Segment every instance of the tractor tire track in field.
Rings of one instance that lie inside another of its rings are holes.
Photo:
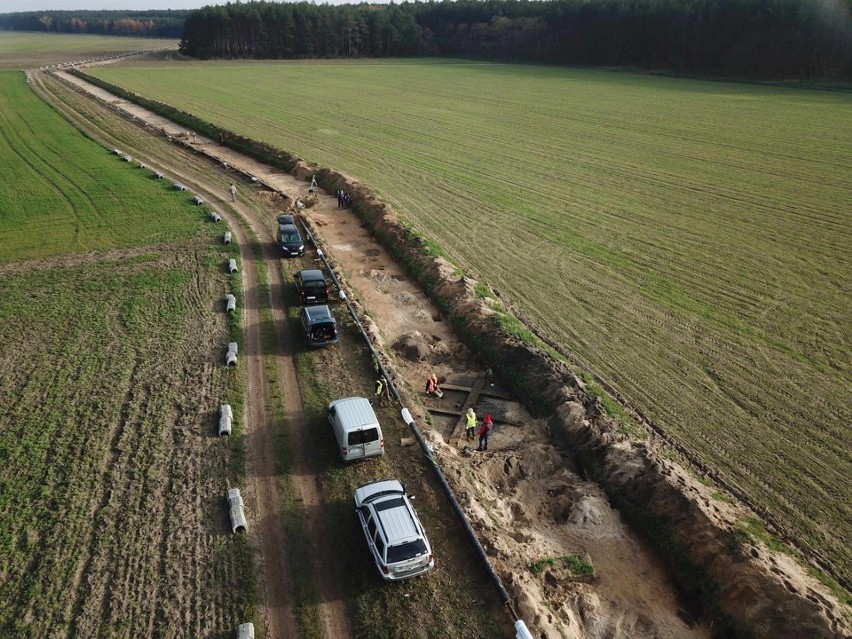
[[[129,409],[133,400],[133,390],[136,386],[139,369],[138,359],[133,365],[128,378],[126,391],[118,423],[112,434],[109,445],[105,451],[103,467],[105,467],[103,486],[105,487],[100,501],[89,513],[91,519],[97,524],[90,530],[89,549],[83,556],[85,559],[75,572],[69,590],[77,593],[70,618],[71,622],[68,627],[68,638],[76,637],[86,633],[79,625],[85,621],[84,613],[88,602],[95,597],[94,586],[90,578],[93,570],[93,563],[98,557],[97,547],[99,543],[97,532],[101,527],[100,523],[113,495],[115,479],[113,475],[121,452],[119,447],[130,418]],[[109,588],[103,588],[100,605],[102,610]],[[80,586],[85,583],[85,587]]]
[[[240,251],[244,306],[245,347],[239,358],[247,371],[245,430],[249,443],[247,452],[249,467],[250,483],[246,496],[255,495],[256,503],[248,502],[247,513],[258,531],[262,560],[264,590],[265,594],[262,608],[264,635],[270,637],[289,637],[298,635],[292,607],[293,589],[289,577],[285,551],[287,547],[282,519],[273,428],[267,390],[270,382],[265,373],[261,337],[262,318],[260,314],[263,302],[259,297],[258,276],[250,241],[242,226],[228,210],[231,205],[197,182],[199,177],[162,161],[161,157],[149,157],[139,149],[128,149],[138,159],[169,174],[203,196],[207,202],[216,205],[224,220],[228,222]],[[57,105],[58,99],[50,100],[53,94],[46,86],[39,74],[31,74],[35,88],[88,135],[102,144],[109,145],[117,142],[107,131],[95,130],[72,111],[69,104]]]
[[[286,413],[286,426],[293,459],[290,478],[305,514],[305,533],[310,541],[312,557],[330,556],[335,537],[322,515],[322,492],[311,448],[293,355],[294,348],[288,328],[288,307],[284,296],[285,287],[279,252],[270,231],[251,208],[226,201],[226,194],[204,182],[204,178],[156,157],[149,157],[139,149],[131,151],[134,157],[178,180],[200,195],[228,221],[240,248],[245,312],[246,346],[240,357],[247,370],[246,432],[250,443],[248,453],[253,485],[246,496],[254,495],[256,504],[247,500],[249,514],[260,538],[265,596],[263,625],[266,635],[272,638],[298,636],[292,603],[294,587],[289,572],[284,515],[282,511],[283,496],[278,489],[279,475],[271,401],[268,390],[271,383],[264,365],[264,357],[274,355]],[[345,639],[351,632],[342,591],[342,567],[328,562],[315,562],[313,575],[316,582],[319,613],[323,636],[336,639]],[[270,300],[261,299],[255,255],[243,224],[261,239],[262,259],[266,262]],[[261,309],[271,305],[275,328],[276,353],[263,353]],[[103,140],[105,132],[89,132],[105,144],[119,144],[114,140]],[[239,221],[229,213],[229,208],[235,208]],[[38,78],[38,86],[44,89],[44,83]]]

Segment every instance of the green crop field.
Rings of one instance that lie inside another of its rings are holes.
[[[848,94],[528,66],[413,61],[397,63],[177,63],[96,69],[98,76],[361,179],[435,241],[454,259],[499,291],[537,330],[595,374],[779,521],[783,533],[832,565],[835,576],[852,583],[852,457],[850,451],[852,376],[850,293],[852,289],[852,97]]]
[[[4,71],[0,73],[0,157],[6,159],[0,166],[0,263],[81,251],[101,250],[172,241],[197,229],[197,217],[186,215],[186,198],[164,197],[173,188],[169,182],[152,180],[150,172],[126,164],[104,149],[92,143],[62,120],[54,111],[31,92],[20,72]]]
[[[97,636],[212,636],[245,616],[254,582],[245,571],[252,554],[245,540],[225,533],[227,518],[222,496],[235,471],[229,445],[209,436],[213,409],[231,393],[234,378],[211,364],[228,335],[224,318],[211,307],[224,288],[218,234],[188,197],[88,140],[30,92],[21,73],[0,74],[0,340],[0,612],[0,637]]]
[[[45,33],[0,32],[0,69],[19,68],[33,68],[57,63],[134,51],[145,51],[177,45],[177,41],[172,39],[164,39]]]

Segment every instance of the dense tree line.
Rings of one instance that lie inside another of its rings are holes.
[[[64,33],[79,33],[126,36],[169,37],[180,38],[183,32],[184,23],[191,11],[185,10],[145,11],[55,11],[24,12],[0,14],[0,30],[34,31]]]
[[[300,3],[249,2],[206,7],[192,13],[186,21],[181,46],[184,53],[200,58],[292,58],[393,57],[421,55],[454,56],[564,64],[634,66],[699,74],[704,73],[765,77],[852,76],[852,0],[590,0],[446,0],[383,5],[336,5]]]

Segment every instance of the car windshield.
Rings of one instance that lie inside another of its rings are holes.
[[[320,280],[310,280],[303,282],[303,288],[307,289],[311,289],[320,290],[324,289],[326,285],[324,281]]]
[[[283,233],[282,231],[281,241],[293,243],[302,241],[297,232],[293,232]]]
[[[387,563],[390,564],[411,559],[424,554],[427,550],[425,543],[421,538],[413,541],[394,546],[389,546],[387,550]]]

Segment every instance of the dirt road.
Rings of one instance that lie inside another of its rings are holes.
[[[515,404],[511,421],[495,432],[487,455],[478,455],[447,444],[448,427],[438,422],[427,434],[495,566],[536,636],[645,638],[662,637],[705,638],[711,634],[685,611],[655,556],[624,526],[599,487],[576,476],[570,457],[550,444],[546,427]],[[310,515],[306,523],[318,558],[334,537],[324,530],[317,481],[305,432],[305,421],[293,360],[279,260],[270,240],[270,232],[252,209],[225,201],[225,189],[172,164],[163,168],[222,209],[240,241],[246,301],[247,352],[244,359],[249,378],[247,418],[252,484],[250,498],[258,503],[252,524],[259,534],[264,566],[264,624],[269,637],[299,636],[290,603],[292,589],[285,557],[274,443],[274,427],[268,393],[269,374],[264,365],[261,308],[270,304],[275,318],[275,369],[281,380],[295,458],[291,476]],[[482,374],[476,359],[454,335],[449,325],[350,211],[337,209],[334,196],[321,194],[315,205],[303,213],[339,266],[350,290],[369,311],[408,388],[419,390],[428,371],[458,381]],[[204,137],[188,135],[181,127],[66,74],[57,75],[144,122],[153,131],[162,132],[294,198],[307,196],[307,184],[227,149]],[[350,633],[335,566],[317,562],[322,622],[325,637],[347,637]],[[595,567],[595,579],[575,580],[556,563],[537,574],[528,569],[538,561],[569,556],[577,556]],[[265,261],[271,299],[262,300],[254,260]],[[264,241],[261,258],[252,255],[243,225]],[[159,158],[147,159],[139,151],[132,153],[156,166]]]
[[[287,545],[279,484],[280,478],[276,455],[275,434],[269,390],[271,383],[264,358],[273,356],[279,382],[283,390],[287,424],[293,439],[295,457],[298,461],[292,473],[301,501],[307,506],[317,506],[320,502],[316,478],[304,460],[311,460],[304,439],[305,419],[292,355],[290,335],[285,329],[286,306],[283,300],[283,284],[279,257],[255,211],[239,202],[231,203],[226,190],[205,180],[205,176],[161,156],[153,156],[140,149],[130,148],[104,131],[97,130],[71,111],[65,111],[67,116],[106,146],[118,145],[139,160],[181,182],[220,212],[240,249],[240,264],[244,303],[245,348],[239,359],[247,372],[245,431],[250,443],[247,451],[250,470],[250,484],[244,492],[252,507],[249,512],[250,527],[257,530],[262,559],[263,589],[262,626],[267,637],[296,637],[299,633],[292,606],[293,588],[286,551]],[[350,633],[344,603],[335,585],[340,580],[330,565],[317,575],[322,623],[326,637],[347,637]],[[262,308],[273,308],[276,341],[274,353],[266,353],[262,335]],[[266,260],[268,282],[261,280],[248,228],[255,236],[265,239],[262,259]],[[315,515],[308,523],[310,537],[318,542],[317,552],[322,555],[322,545],[332,539]],[[47,90],[39,74],[35,74],[33,85],[46,94]],[[319,513],[320,508],[310,508],[310,512]],[[269,298],[262,299],[263,290]]]

